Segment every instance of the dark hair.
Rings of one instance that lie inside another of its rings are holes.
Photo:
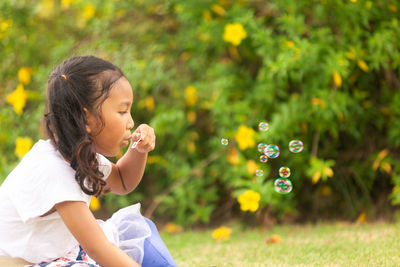
[[[93,137],[96,133],[89,134],[86,129],[87,122],[84,107],[91,113],[97,115],[102,127],[104,126],[101,111],[101,105],[108,96],[112,85],[124,75],[118,67],[107,61],[93,56],[77,56],[64,61],[51,72],[48,82],[47,111],[44,117],[45,127],[47,135],[56,146],[63,157],[70,162],[71,167],[76,171],[75,178],[81,188],[86,194],[98,196],[106,184],[102,179],[104,175],[99,171],[96,153],[93,148]]]

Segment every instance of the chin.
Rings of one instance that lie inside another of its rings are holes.
[[[119,155],[120,151],[120,149],[117,150],[119,151],[115,150],[111,152],[112,151],[102,151],[97,153],[99,153],[103,155],[103,156],[110,157],[117,157],[115,156]]]

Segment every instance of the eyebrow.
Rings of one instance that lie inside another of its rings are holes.
[[[120,101],[119,106],[127,106],[131,105],[131,101],[126,100],[121,102]]]

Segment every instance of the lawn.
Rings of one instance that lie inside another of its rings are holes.
[[[176,234],[171,234],[161,231],[162,236],[170,251],[179,266],[294,266],[400,266],[400,243],[397,239],[400,235],[400,224],[378,223],[364,224],[334,223],[336,224],[292,225],[276,226],[267,230],[263,229],[243,230],[239,225],[231,226],[232,232],[229,241],[217,241],[212,238],[212,230],[202,231],[188,231]],[[271,243],[264,242],[273,235],[279,235],[281,242]]]

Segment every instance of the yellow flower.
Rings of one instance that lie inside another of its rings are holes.
[[[373,164],[372,165],[372,169],[375,171],[378,169],[379,165],[381,162],[379,160],[375,160]]]
[[[31,138],[27,137],[17,137],[16,142],[15,153],[20,159],[24,157],[24,156],[31,148],[33,144]]]
[[[86,4],[83,9],[82,16],[86,21],[90,19],[94,16],[96,11],[96,7],[94,5],[90,4]]]
[[[165,231],[172,234],[179,233],[182,231],[182,227],[173,223],[169,222],[171,223],[167,223],[164,228]]]
[[[145,99],[141,100],[138,104],[138,106],[140,109],[145,108],[149,111],[153,111],[154,109],[155,104],[154,102],[154,98],[151,96],[147,96]]]
[[[336,86],[336,87],[340,88],[342,84],[342,79],[339,73],[338,71],[337,73],[336,69],[333,73],[333,80]]]
[[[68,9],[70,5],[74,0],[61,0],[61,7],[63,10]]]
[[[147,159],[147,163],[149,164],[153,164],[157,163],[161,165],[168,165],[167,161],[160,156],[159,155],[155,155],[153,156],[149,156]]]
[[[214,5],[211,6],[211,10],[220,16],[224,16],[226,12],[224,8],[222,6],[214,4]]]
[[[240,163],[238,151],[234,148],[233,147],[229,149],[229,152],[227,158],[228,162],[232,164],[233,165],[238,165]]]
[[[268,244],[272,244],[281,243],[282,241],[282,240],[281,236],[276,234],[272,234],[271,236],[265,239],[265,243]]]
[[[232,43],[235,47],[236,46],[240,45],[241,41],[247,37],[247,34],[242,25],[243,24],[237,23],[232,23],[234,24],[229,24],[225,25],[225,27],[223,37],[224,41]]]
[[[54,9],[54,0],[41,0],[37,7],[38,9],[38,15],[42,18],[46,18],[50,17],[53,13]]]
[[[6,37],[6,33],[9,27],[11,27],[13,23],[13,21],[9,19],[5,20],[1,18],[0,19],[0,39],[4,37],[5,35]]]
[[[319,105],[321,108],[325,108],[325,103],[323,99],[317,98],[312,98],[311,101],[312,105],[317,106],[315,105]]]
[[[8,28],[12,26],[13,22],[13,21],[9,19],[5,20],[1,18],[0,19],[0,32],[4,32],[7,31]]]
[[[210,11],[206,10],[204,11],[203,12],[203,18],[207,21],[212,21],[212,17]]]
[[[19,115],[20,115],[23,113],[23,109],[26,103],[27,96],[27,92],[24,89],[23,85],[21,84],[20,83],[17,87],[11,94],[7,95],[6,101],[11,104],[12,104],[15,112]]]
[[[357,61],[357,64],[363,71],[368,72],[369,70],[369,68],[366,62],[360,59],[360,60]]]
[[[383,149],[383,150],[379,152],[377,157],[380,161],[381,160],[387,156],[389,152],[389,150],[387,149]]]
[[[387,174],[391,174],[392,170],[392,169],[391,165],[387,162],[383,162],[381,165],[381,169],[383,169]]]
[[[363,210],[363,213],[362,211],[357,219],[357,223],[359,224],[362,224],[366,222],[367,220],[366,214]]]
[[[376,171],[381,164],[382,160],[387,156],[389,152],[388,149],[385,149],[379,152],[376,160],[374,161],[373,166],[373,170]],[[388,173],[389,173],[392,171],[390,170]]]
[[[322,196],[328,196],[332,195],[332,191],[331,187],[327,186],[322,186],[319,192]]]
[[[84,6],[79,19],[78,19],[77,23],[80,28],[82,28],[86,25],[87,21],[88,21],[95,15],[96,11],[96,7],[92,4],[87,4]]]
[[[18,77],[21,84],[25,85],[29,84],[31,79],[32,69],[27,67],[21,67],[18,72]]]
[[[155,104],[154,102],[154,98],[152,96],[148,96],[147,98],[146,96],[145,103],[146,109],[149,111],[153,111],[154,109]]]
[[[253,175],[254,175],[256,171],[259,167],[254,160],[248,160],[246,164],[247,169],[250,174]]]
[[[187,150],[192,153],[196,151],[196,146],[194,142],[190,141],[188,141],[187,144]]]
[[[260,198],[261,197],[259,193],[251,190],[246,190],[244,193],[238,196],[238,201],[240,204],[240,208],[242,211],[246,211],[248,210],[252,212],[254,212],[259,208],[259,204]]]
[[[187,86],[185,90],[185,100],[187,105],[189,106],[193,106],[197,103],[198,99],[197,95],[197,91],[195,87],[190,85],[191,86]]]
[[[92,211],[96,211],[100,209],[101,205],[99,200],[98,199],[98,198],[92,196],[91,199],[91,201],[89,207]]]
[[[196,113],[192,111],[191,111],[187,113],[187,119],[192,125],[196,120]]]
[[[397,192],[399,187],[397,185],[395,186],[394,186],[392,190],[392,194],[396,193]]]
[[[244,150],[250,147],[254,147],[255,143],[254,136],[256,133],[253,129],[248,127],[244,125],[240,125],[238,131],[235,136],[236,142],[237,140],[238,145],[241,150]]]
[[[287,42],[286,40],[286,45],[288,48],[292,48],[294,46],[294,42],[290,40],[288,40]]]
[[[334,173],[333,174],[333,170],[329,167],[325,167],[327,168],[324,168],[324,172],[327,177],[332,177]]]
[[[216,229],[212,232],[212,237],[217,240],[229,240],[232,229],[224,226],[222,226]]]
[[[312,179],[312,183],[315,184],[318,182],[321,176],[321,171],[316,171],[313,176]]]

